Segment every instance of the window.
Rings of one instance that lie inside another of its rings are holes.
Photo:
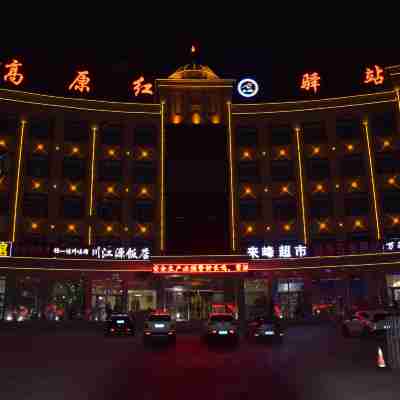
[[[101,143],[105,145],[118,145],[122,144],[123,130],[122,126],[116,125],[104,125],[100,131]]]
[[[322,122],[312,122],[310,123],[306,123],[302,125],[303,136],[303,140],[305,144],[316,144],[323,143],[327,142],[327,137],[325,129],[325,124]]]
[[[260,215],[260,209],[259,204],[258,202],[254,200],[255,201],[241,201],[239,207],[239,209],[240,219],[244,221],[253,221],[258,219]]]
[[[253,161],[254,162],[243,162],[239,164],[238,168],[239,178],[239,182],[258,183],[259,181],[258,167],[257,162]]]
[[[294,170],[293,161],[282,160],[273,160],[275,161],[271,161],[271,176],[273,181],[289,181],[294,180]]]
[[[340,120],[336,120],[336,128],[337,136],[342,139],[344,140],[353,139],[360,139],[361,137],[361,123],[359,119],[344,119]]]
[[[18,120],[16,116],[1,114],[0,117],[0,134],[3,135],[12,136],[16,136],[17,131],[19,127],[18,124],[19,126]]]
[[[103,160],[99,162],[99,171],[98,175],[100,181],[120,181],[122,178],[122,161],[120,160]]]
[[[138,202],[134,205],[133,210],[133,219],[139,222],[151,222],[154,218],[154,206],[152,203],[148,202]]]
[[[271,143],[269,143],[273,146],[282,146],[291,144],[292,140],[292,136],[293,132],[292,128],[288,125],[283,125],[285,126],[277,126],[271,127]]]
[[[47,218],[48,214],[48,196],[44,194],[25,194],[23,200],[23,215],[26,217],[43,218]]]
[[[137,146],[150,146],[154,147],[157,145],[157,141],[156,130],[152,127],[139,127],[135,129],[134,134],[134,145]]]
[[[255,128],[247,128],[243,127],[237,129],[237,145],[241,147],[253,147],[257,146],[257,129]]]
[[[360,176],[364,176],[365,174],[365,168],[364,161],[362,157],[363,156],[355,155],[357,156],[345,157],[341,160],[340,166],[341,168],[341,176],[343,177]]]
[[[86,160],[79,159],[73,158],[64,158],[63,163],[63,177],[68,179],[75,180],[81,180],[85,179],[87,173],[86,166]]]
[[[134,163],[133,172],[133,179],[135,183],[144,183],[151,184],[156,182],[156,177],[157,173],[155,165],[151,162],[136,162]]]
[[[395,134],[397,130],[396,127],[396,121],[395,116],[393,112],[385,112],[387,113],[376,114],[372,115],[370,119],[371,132],[373,136],[390,136]]]
[[[121,220],[121,214],[122,210],[121,201],[117,200],[113,200],[105,199],[99,202],[98,201],[97,210],[97,214],[99,218],[109,221],[113,221],[113,220],[117,221]]]
[[[395,214],[400,212],[400,195],[396,193],[391,194],[393,193],[387,194],[389,193],[384,193],[382,197],[383,212],[386,213],[393,213]]]
[[[400,163],[397,161],[399,160],[398,156],[400,155],[391,153],[392,154],[380,154],[376,156],[375,163],[376,173],[381,174],[400,173]]]
[[[88,141],[89,135],[90,130],[89,125],[86,121],[66,121],[64,129],[64,141],[83,142]]]
[[[51,138],[53,134],[53,122],[49,120],[31,120],[28,124],[29,136],[35,138],[42,139]]]
[[[62,217],[69,218],[83,218],[85,214],[85,208],[84,199],[76,196],[64,196],[61,201],[61,208],[60,213]]]
[[[331,217],[333,214],[333,204],[332,199],[328,197],[322,198],[314,198],[314,197],[310,199],[310,211],[311,217],[316,218],[322,218]]]
[[[45,178],[49,176],[49,160],[47,157],[35,156],[31,156],[31,157],[27,162],[27,170],[26,175],[32,177]]]
[[[322,180],[330,178],[331,174],[330,173],[330,167],[329,160],[312,159],[308,159],[306,163],[306,173],[309,180]]]
[[[297,217],[297,204],[295,200],[293,199],[282,200],[280,199],[278,200],[274,200],[273,203],[273,209],[274,219],[278,220],[279,221],[285,221],[289,220],[294,219]]]
[[[0,214],[1,216],[5,216],[10,215],[10,203],[9,194],[7,193],[0,193]]]
[[[345,210],[345,215],[348,216],[364,216],[369,214],[370,210],[370,203],[369,199],[367,195],[362,195],[358,196],[352,196],[344,200]]]

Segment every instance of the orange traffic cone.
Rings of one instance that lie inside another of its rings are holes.
[[[377,363],[377,367],[380,368],[386,368],[386,364],[384,359],[383,354],[381,347],[378,347]]]

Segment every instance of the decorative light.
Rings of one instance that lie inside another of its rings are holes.
[[[290,231],[291,229],[291,228],[290,224],[285,224],[283,228],[284,228],[285,231]]]
[[[130,156],[130,151],[126,151],[126,155],[129,156]]]
[[[348,152],[349,151],[353,151],[354,149],[354,145],[352,144],[348,144],[347,147]]]
[[[262,156],[266,156],[266,152],[264,151],[262,151]]]
[[[362,225],[362,221],[360,220],[356,220],[355,223],[356,228],[357,227],[361,227]]]
[[[113,229],[111,225],[108,225],[106,228],[107,232],[111,232]]]
[[[41,185],[41,183],[37,181],[33,182],[33,188],[35,189],[39,189]]]
[[[72,153],[75,154],[77,154],[79,152],[79,148],[77,147],[73,147],[72,149]]]
[[[141,226],[140,229],[141,233],[146,233],[147,229],[146,226]]]
[[[53,224],[51,224],[50,227],[53,231],[55,229],[55,225]]]
[[[358,188],[358,182],[357,181],[353,181],[351,184],[351,187],[354,188]]]
[[[57,188],[57,184],[53,184],[53,188],[56,189]]]
[[[317,184],[316,189],[316,190],[320,192],[324,190],[324,188],[322,184]]]
[[[77,189],[77,185],[73,184],[71,184],[70,187],[70,191],[75,192]]]
[[[6,144],[5,140],[0,140],[0,145],[1,147],[5,147],[6,145]]]
[[[264,189],[264,193],[265,191],[266,193],[269,191],[268,187],[265,187]]]
[[[75,224],[69,224],[68,226],[68,230],[71,232],[76,230],[76,228]]]
[[[34,221],[31,225],[32,230],[34,230],[38,229],[38,224],[35,222]]]
[[[248,233],[252,233],[254,229],[253,226],[248,226],[246,230],[247,232]]]
[[[129,230],[127,226],[125,226],[124,229],[125,233],[126,232]]]
[[[115,154],[115,150],[113,149],[109,149],[108,152],[109,157],[110,156],[114,156]]]
[[[341,222],[340,221],[338,225],[340,226],[338,227],[342,227],[345,225]]]
[[[395,225],[399,224],[400,220],[398,217],[393,217],[393,225]]]
[[[251,188],[250,187],[246,187],[245,190],[245,194],[251,194],[252,192]]]
[[[90,88],[89,84],[90,80],[89,75],[89,71],[85,70],[87,71],[77,71],[77,74],[73,82],[69,85],[68,89],[71,91],[71,90],[80,91],[82,94],[84,91],[89,92],[90,92]]]
[[[108,186],[107,189],[107,193],[114,193],[114,187],[112,186]]]
[[[327,224],[325,222],[321,222],[320,224],[319,222],[319,229],[321,230],[325,230],[327,228]]]
[[[259,89],[259,85],[258,84],[254,79],[246,78],[241,80],[238,84],[237,89],[240,95],[246,98],[249,98],[254,96],[258,93]]]
[[[195,125],[199,125],[201,121],[201,118],[199,113],[196,112],[192,114],[192,123]]]
[[[374,65],[375,70],[370,68],[366,68],[365,73],[365,78],[364,83],[368,83],[372,82],[376,85],[379,85],[383,83],[384,79],[383,73],[384,71],[382,68],[377,65]]]
[[[141,154],[143,158],[147,158],[148,156],[148,151],[144,150],[143,150]]]
[[[177,124],[181,123],[182,119],[182,116],[175,114],[172,119],[172,123],[177,125]]]
[[[144,187],[142,188],[140,193],[143,195],[144,195],[148,194],[148,191],[146,187]]]
[[[248,151],[244,151],[243,154],[243,158],[249,158],[250,157],[250,153]]]
[[[384,149],[385,148],[390,146],[390,141],[388,140],[384,140],[383,145]]]
[[[320,152],[320,147],[314,147],[313,150],[313,154],[319,154]]]
[[[38,143],[40,144],[37,144],[36,149],[38,151],[43,151],[44,149],[44,145],[42,143]]]
[[[126,193],[130,192],[129,191],[129,187],[126,187],[125,190]]]
[[[335,151],[336,149],[336,147],[334,145],[332,148],[332,151]]]
[[[283,186],[281,190],[283,193],[288,193],[289,191],[288,186]]]
[[[217,114],[215,114],[211,116],[211,122],[214,124],[219,124],[220,122],[220,116]]]
[[[281,149],[279,152],[279,155],[282,156],[286,156],[286,150],[285,149]]]
[[[60,146],[57,145],[55,148],[56,151],[59,151],[60,150]]]
[[[271,229],[270,225],[269,227],[268,225],[266,228],[267,231],[270,231]]]
[[[340,187],[340,184],[336,184],[335,187],[337,189],[341,188]]]
[[[302,80],[301,89],[308,91],[313,88],[315,94],[320,86],[319,80],[320,82],[320,75],[316,72],[312,72],[314,73],[307,73],[303,74]]]
[[[397,182],[396,181],[394,177],[392,177],[388,179],[388,183],[391,185],[393,185]]]

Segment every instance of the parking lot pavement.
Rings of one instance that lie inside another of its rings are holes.
[[[37,332],[20,326],[17,331],[0,330],[0,398],[9,400],[86,399],[134,398],[139,399],[219,399],[226,398],[231,400],[256,398],[303,399],[364,399],[393,399],[395,394],[400,392],[400,372],[379,370],[375,367],[376,355],[376,344],[373,340],[345,339],[334,325],[292,327],[288,331],[283,344],[256,344],[243,340],[238,347],[216,346],[209,347],[196,334],[181,334],[175,346],[143,346],[140,336],[124,338],[104,338],[101,329],[75,329]]]

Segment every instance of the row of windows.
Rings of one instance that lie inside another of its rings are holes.
[[[97,173],[99,181],[121,181],[123,177],[123,162],[120,160],[100,160],[97,165]],[[74,158],[64,158],[62,166],[62,177],[73,180],[83,180],[87,175],[87,160]],[[132,171],[133,180],[138,183],[156,183],[157,169],[155,164],[151,161],[134,161]],[[44,178],[49,177],[50,169],[50,163],[47,157],[36,156],[29,159],[26,166],[26,175],[31,177]]]
[[[371,203],[367,195],[362,195],[358,196],[354,196],[344,199],[344,216],[364,216],[369,214],[371,210]],[[272,204],[273,218],[277,220],[288,220],[295,219],[298,215],[298,205],[295,199],[287,199],[283,200],[274,200]],[[309,202],[309,212],[311,217],[318,218],[333,216],[334,207],[332,198],[311,198]],[[261,204],[255,200],[251,201],[241,201],[239,205],[239,214],[241,220],[255,220],[261,217]],[[382,197],[382,209],[383,213],[394,214],[400,213],[400,196],[387,194]]]
[[[396,119],[394,113],[384,113],[382,114],[374,114],[370,115],[370,129],[373,136],[388,136],[392,135],[397,131],[396,126]],[[323,122],[310,122],[301,124],[303,140],[305,144],[311,144],[324,143],[328,142],[326,127]],[[339,139],[348,140],[360,139],[362,135],[361,120],[357,119],[338,119],[336,122],[336,132]],[[283,125],[279,126],[271,126],[270,133],[270,145],[275,146],[281,146],[288,145],[294,142],[293,129],[290,125]],[[237,130],[237,144],[244,147],[249,146],[258,146],[257,129],[249,127],[239,127]]]

